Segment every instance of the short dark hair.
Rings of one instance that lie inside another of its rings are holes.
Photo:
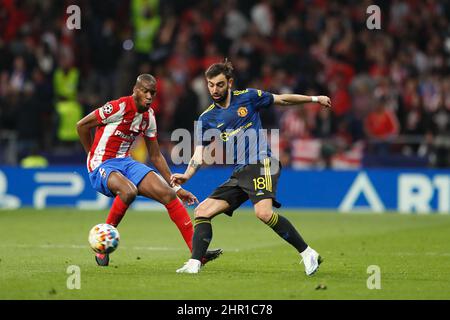
[[[221,74],[224,74],[227,80],[228,80],[233,77],[233,66],[231,62],[226,59],[225,60],[225,61],[220,63],[216,63],[212,65],[207,69],[205,73],[205,78],[210,79],[217,76]]]
[[[144,81],[146,81],[152,83],[156,83],[156,79],[150,74],[142,74],[137,77],[136,84],[139,82]]]

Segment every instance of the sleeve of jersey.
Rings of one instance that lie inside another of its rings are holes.
[[[270,106],[273,104],[274,98],[272,93],[260,90],[254,89],[248,89],[255,107],[258,109],[271,107]]]
[[[108,102],[103,106],[95,110],[95,115],[100,123],[106,124],[111,123],[118,121],[121,117],[122,115],[120,111],[120,107],[116,104],[112,102]]]
[[[205,133],[208,128],[208,123],[206,118],[201,116],[196,123],[195,128],[195,146],[197,146],[201,145],[206,146],[212,142],[204,138]]]
[[[148,128],[145,132],[145,136],[149,138],[151,140],[156,140],[157,138],[157,129],[156,120],[152,112],[149,115],[149,124]]]

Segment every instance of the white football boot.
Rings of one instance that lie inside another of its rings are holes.
[[[305,267],[305,272],[307,276],[310,276],[314,274],[318,269],[323,260],[319,254],[313,249],[308,246],[301,254],[303,263],[304,263]]]
[[[199,273],[201,266],[201,261],[199,260],[193,259],[189,259],[184,265],[184,266],[176,270],[177,273],[186,273],[195,274]]]

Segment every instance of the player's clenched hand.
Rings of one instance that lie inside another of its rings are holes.
[[[329,97],[325,96],[318,96],[318,102],[323,106],[329,108],[331,107],[331,101]]]
[[[181,174],[177,173],[176,174],[172,174],[170,178],[170,182],[172,186],[176,185],[180,185],[185,183],[186,181],[187,183],[188,178],[185,174]]]
[[[199,202],[195,195],[188,191],[183,189],[179,189],[177,192],[177,196],[186,204],[188,205],[192,205]]]

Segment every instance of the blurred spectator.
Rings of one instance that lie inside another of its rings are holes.
[[[80,74],[78,69],[73,64],[73,59],[70,51],[66,48],[67,50],[61,50],[60,66],[56,70],[53,77],[53,82],[55,97],[56,98],[55,109],[58,119],[57,135],[58,141],[65,143],[69,143],[78,141],[78,135],[76,129],[76,124],[83,116],[83,112],[82,107],[78,101],[78,94],[80,79]]]
[[[313,130],[313,135],[319,138],[328,138],[332,137],[336,130],[335,125],[335,121],[333,113],[329,110],[322,108],[317,112],[315,119],[315,126]]]
[[[368,114],[365,120],[365,127],[366,133],[369,139],[369,152],[378,155],[387,155],[389,152],[389,141],[396,137],[399,132],[399,127],[396,115],[390,110],[386,108],[387,99],[384,96],[377,99],[376,104],[373,111]]]
[[[332,156],[336,153],[336,140],[334,136],[336,129],[335,127],[336,123],[334,118],[334,114],[329,110],[321,108],[316,114],[314,121],[315,122],[315,126],[312,132],[314,136],[320,138],[322,142],[321,149],[320,153],[326,167],[329,168],[331,167],[331,160]]]
[[[150,54],[153,49],[154,41],[157,35],[161,23],[161,19],[159,15],[159,0],[132,0],[131,4],[132,6],[132,20],[134,28],[134,42],[135,50],[139,55],[139,61],[144,61],[148,59]]]
[[[188,84],[183,90],[183,94],[178,100],[174,112],[172,125],[171,132],[179,128],[185,129],[193,133],[194,127],[194,123],[198,118],[197,114],[192,110],[192,106],[198,105],[198,96]]]
[[[252,21],[256,26],[259,33],[264,36],[268,36],[272,35],[274,22],[273,19],[272,8],[269,0],[263,0],[258,3],[252,7],[251,11],[251,15]]]
[[[14,60],[13,64],[13,68],[9,78],[10,80],[9,89],[10,87],[11,92],[19,94],[23,92],[28,75],[27,72],[24,58],[21,56],[17,56]]]
[[[337,74],[334,78],[330,83],[330,89],[331,93],[330,97],[332,101],[333,105],[332,111],[339,120],[337,121],[342,121],[346,119],[352,107],[351,104],[351,97],[348,91],[348,85],[342,74]]]
[[[432,141],[431,151],[432,161],[433,165],[440,168],[450,167],[450,109],[448,105],[441,104],[435,112],[430,115],[429,134]]]
[[[44,168],[48,167],[48,161],[44,156],[40,155],[38,149],[35,147],[31,147],[33,148],[29,149],[29,154],[25,156],[25,157],[21,159],[20,164],[21,167],[26,169],[37,168]]]
[[[232,40],[236,40],[245,34],[248,29],[249,23],[247,18],[237,7],[236,0],[231,0],[233,1],[229,1],[226,15],[225,20],[224,35],[228,38]]]

